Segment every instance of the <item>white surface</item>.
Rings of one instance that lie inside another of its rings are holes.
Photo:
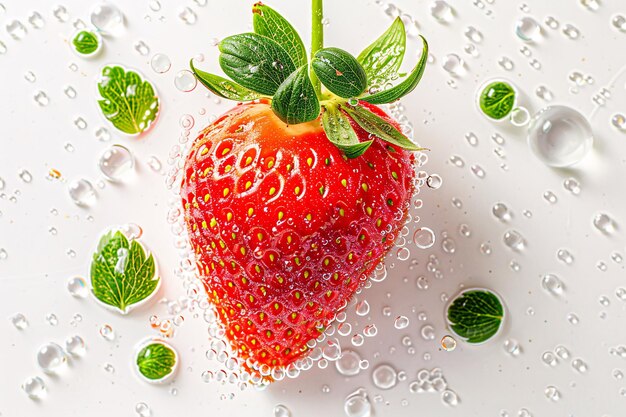
[[[172,396],[170,386],[152,387],[137,380],[129,365],[134,344],[153,333],[148,324],[150,314],[166,315],[164,306],[158,303],[121,318],[90,301],[71,298],[64,285],[75,274],[87,275],[90,256],[101,231],[111,225],[135,221],[144,228],[143,241],[156,253],[163,279],[162,296],[173,299],[185,293],[173,275],[177,258],[166,218],[169,197],[163,177],[151,171],[145,160],[156,154],[166,167],[169,149],[178,141],[178,118],[187,112],[196,118],[196,129],[232,105],[214,102],[200,85],[193,93],[181,93],[173,87],[174,76],[197,53],[205,54],[204,68],[217,69],[217,52],[209,40],[250,29],[250,2],[209,1],[204,8],[188,2],[198,15],[197,23],[188,27],[177,18],[179,4],[163,0],[161,12],[151,12],[146,1],[118,2],[127,17],[126,33],[107,40],[102,56],[87,62],[74,55],[67,44],[76,17],[88,22],[90,2],[65,0],[72,20],[61,24],[51,15],[52,3],[8,0],[0,17],[0,38],[9,49],[0,59],[0,176],[7,182],[0,203],[0,248],[5,248],[9,258],[0,261],[0,371],[0,416],[90,416],[133,415],[136,402],[147,402],[154,415],[272,416],[274,404],[285,403],[295,416],[342,416],[344,397],[361,385],[367,388],[377,416],[499,416],[502,409],[514,417],[524,406],[536,416],[625,416],[626,398],[618,393],[626,383],[611,376],[615,368],[626,372],[626,359],[609,354],[609,348],[626,344],[626,304],[614,295],[617,287],[626,285],[623,265],[610,261],[613,250],[624,255],[626,136],[610,126],[609,119],[617,110],[626,113],[625,76],[617,80],[610,100],[591,120],[597,140],[591,155],[571,170],[548,169],[528,151],[523,130],[490,123],[475,111],[474,89],[489,76],[506,76],[525,93],[524,104],[534,112],[546,104],[533,94],[537,85],[545,85],[556,95],[552,103],[569,104],[588,116],[593,108],[592,97],[614,77],[625,63],[626,35],[610,27],[611,15],[626,12],[623,1],[606,1],[593,13],[574,0],[549,1],[527,0],[530,12],[542,25],[543,40],[527,45],[543,67],[535,71],[519,50],[523,44],[512,34],[515,19],[524,15],[518,2],[495,0],[490,17],[469,1],[450,1],[457,15],[449,25],[438,24],[429,14],[429,1],[397,1],[399,8],[416,17],[437,61],[429,66],[419,88],[404,102],[420,143],[431,149],[427,172],[441,174],[445,184],[438,190],[422,190],[421,224],[436,230],[438,241],[432,250],[422,251],[410,246],[418,266],[389,258],[390,276],[364,293],[372,307],[369,318],[348,314],[355,333],[368,322],[378,325],[378,335],[357,349],[371,366],[352,379],[339,376],[332,364],[325,370],[314,368],[294,380],[282,381],[264,392],[236,392],[233,400],[219,398],[233,389],[201,382],[200,373],[213,366],[203,355],[208,346],[204,321],[189,316],[172,341],[183,358]],[[157,85],[163,109],[155,129],[139,140],[116,136],[108,143],[97,142],[92,132],[105,123],[96,107],[94,80],[103,64],[114,62],[137,68]],[[438,340],[445,334],[443,293],[453,295],[460,285],[492,288],[505,299],[509,320],[498,338],[475,348],[461,343],[454,352],[441,351]],[[105,147],[116,142],[129,147],[138,159],[137,177],[128,183],[100,188],[98,203],[91,209],[77,208],[69,199],[64,182],[45,180],[49,168],[57,168],[66,180],[81,177],[99,182],[96,160]],[[374,1],[326,1],[326,43],[357,52],[387,27],[391,20]],[[57,378],[43,376],[50,394],[40,402],[29,400],[18,387],[27,376],[43,375],[34,362],[38,346],[48,341],[62,342],[75,332],[85,337],[88,353]],[[420,368],[441,367],[450,387],[461,397],[454,409],[443,405],[439,394],[409,394],[408,385]],[[409,376],[390,391],[379,392],[371,383],[371,368],[380,363],[390,363]],[[552,369],[541,362],[541,354],[561,343],[576,357],[584,359],[590,367],[586,375],[575,372],[568,359]],[[309,1],[271,1],[308,39]],[[444,55],[454,52],[465,58],[468,73],[456,79],[456,90],[445,84],[450,78],[440,67]],[[559,299],[542,291],[539,277],[546,273],[557,273],[565,283],[565,294]],[[593,229],[591,217],[598,212],[607,212],[618,222],[618,232],[608,237]],[[581,38],[573,41],[542,23],[548,15],[580,28]],[[515,254],[501,243],[505,230],[518,229],[529,243],[524,251]],[[477,59],[462,52],[469,40],[462,34],[469,24],[483,32]],[[568,74],[575,69],[592,76],[596,82],[571,95]],[[172,59],[172,69],[162,76],[150,71],[149,58],[159,51]],[[502,224],[491,215],[492,204],[504,201],[515,214],[510,224]],[[14,17],[29,27],[25,39],[14,41],[3,28]],[[433,341],[422,340],[417,312],[425,311],[438,336]],[[31,326],[18,332],[6,318],[17,311],[26,314]],[[430,253],[437,254],[444,277],[438,281],[425,267]],[[457,242],[455,255],[442,254],[439,241],[444,230]],[[516,358],[506,354],[501,345],[507,337],[519,341],[523,352]],[[573,196],[562,187],[563,180],[572,175],[582,183],[581,195]],[[505,138],[505,159],[497,158],[491,135],[499,131]],[[26,17],[36,9],[46,18],[43,30],[30,28]],[[574,253],[575,263],[568,267],[557,261],[556,251],[563,247]],[[119,337],[113,343],[97,334],[103,322],[112,325]],[[556,385],[563,397],[556,403],[544,397],[545,387]],[[411,318],[408,329],[394,330],[393,318],[402,314]],[[40,108],[32,99],[36,90],[46,91],[50,105]],[[513,71],[504,71],[496,61],[506,55],[516,63]],[[409,356],[400,338],[409,334],[418,353]],[[420,292],[414,283],[418,275],[428,276],[430,289]],[[132,45],[142,39],[150,48],[149,56],[140,56]],[[417,42],[411,39],[407,59],[409,67],[416,61]],[[27,168],[35,179],[28,185],[16,175],[20,168]],[[470,147],[463,136],[472,130],[479,138],[479,146]],[[484,167],[487,176],[480,180],[469,169],[474,163]],[[452,154],[462,156],[466,165],[459,169],[447,161]],[[73,101],[63,94],[63,87],[71,84],[79,94]],[[72,121],[80,115],[88,122],[87,130],[77,130]],[[52,311],[59,317],[59,325],[52,327],[43,318]],[[557,204],[550,204],[541,196],[550,189],[558,196]],[[461,223],[471,226],[470,239],[457,234]],[[481,242],[489,242],[493,251],[488,257],[479,252]],[[580,317],[579,325],[571,325],[565,318],[572,311]],[[84,318],[75,328],[69,324],[75,312]],[[462,210],[451,206],[453,196],[463,200]],[[511,259],[522,264],[519,273],[509,269]],[[34,71],[36,83],[26,82],[24,72]],[[391,305],[392,317],[382,317],[381,308]],[[604,294],[611,300],[607,308],[597,301]],[[115,374],[104,372],[104,363],[114,364]],[[602,259],[609,269],[602,273],[595,264]],[[72,142],[75,152],[64,151],[65,142]],[[80,67],[76,73],[67,68],[72,61]],[[350,347],[350,338],[341,338],[342,347]],[[47,231],[52,225],[59,230],[55,237]],[[18,189],[17,204],[8,200]],[[72,248],[77,253],[73,259],[65,253]],[[521,214],[524,210],[532,211],[532,219]],[[325,383],[332,391],[322,394]]]

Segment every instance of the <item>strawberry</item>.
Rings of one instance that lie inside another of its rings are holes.
[[[192,68],[201,83],[219,96],[249,103],[239,104],[202,130],[193,143],[185,163],[181,194],[189,237],[195,252],[198,271],[231,345],[248,370],[283,368],[306,356],[309,342],[319,337],[392,246],[406,216],[414,185],[414,150],[421,150],[400,132],[400,127],[376,105],[396,100],[415,88],[424,70],[427,48],[426,41],[418,66],[397,86],[376,92],[378,83],[395,78],[404,53],[404,29],[401,19],[356,58],[343,50],[315,45],[320,39],[321,0],[314,0],[313,58],[309,64],[299,37],[290,24],[275,11],[259,3],[253,7],[255,33],[231,36],[220,43],[220,66],[233,81]],[[394,46],[400,57],[381,56],[380,50]]]

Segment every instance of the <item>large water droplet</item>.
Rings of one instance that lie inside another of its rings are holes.
[[[132,153],[125,147],[121,145],[113,145],[104,151],[99,159],[98,166],[103,175],[109,180],[113,182],[121,182],[133,171],[134,165],[134,159]]]
[[[546,274],[542,277],[541,284],[543,289],[550,294],[555,296],[559,296],[563,294],[564,290],[564,285],[560,278],[553,274]]]
[[[197,83],[197,79],[190,71],[186,70],[180,70],[176,75],[174,81],[175,86],[179,91],[186,92],[192,91],[196,87]]]
[[[524,249],[526,245],[525,239],[523,237],[520,233],[514,230],[509,230],[504,233],[503,240],[504,244],[511,249],[516,251],[520,251]]]
[[[453,391],[451,390],[446,390],[441,394],[442,402],[446,405],[454,407],[454,406],[458,405],[459,401],[458,395]]]
[[[504,222],[508,222],[511,220],[512,216],[510,211],[507,206],[503,203],[496,203],[492,208],[492,212],[495,217],[499,220]]]
[[[612,26],[622,32],[626,32],[626,17],[620,14],[613,16],[611,23]]]
[[[66,364],[67,358],[61,346],[55,343],[47,343],[38,350],[37,357],[37,362],[43,371],[49,373],[56,373],[62,366]]]
[[[441,340],[441,345],[444,350],[450,352],[456,349],[457,343],[455,339],[451,336],[449,335],[445,335]]]
[[[574,109],[564,106],[550,106],[541,110],[534,116],[529,129],[528,138],[528,143],[533,153],[548,166],[563,167],[572,165],[583,159],[589,152],[593,144],[593,134],[590,124],[584,116]]]
[[[94,27],[98,29],[101,32],[112,35],[118,35],[122,31],[124,24],[124,16],[120,9],[116,6],[107,2],[103,2],[96,5],[92,10],[90,16],[90,20]]]
[[[93,205],[96,201],[97,197],[96,192],[92,184],[88,181],[84,179],[79,179],[71,182],[68,186],[68,190],[70,197],[75,204],[81,206],[88,207]]]

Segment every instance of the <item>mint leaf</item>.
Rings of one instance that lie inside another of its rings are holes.
[[[367,76],[363,68],[353,56],[347,52],[338,48],[325,48],[316,52],[312,64],[313,69],[319,79],[329,91],[341,97],[346,98],[356,97],[363,93],[367,85]]]
[[[424,149],[419,147],[412,142],[392,125],[366,108],[358,106],[345,106],[343,108],[353,120],[367,132],[385,141],[411,151],[416,151]]]
[[[296,124],[314,120],[319,116],[320,110],[320,104],[308,74],[308,70],[307,65],[304,65],[291,74],[278,88],[272,100],[272,108],[279,118],[288,124]]]
[[[100,41],[96,34],[90,31],[82,30],[75,35],[72,41],[72,43],[76,51],[77,52],[82,55],[91,55],[97,51],[100,43]]]
[[[156,266],[152,254],[147,257],[144,248],[135,240],[130,241],[119,231],[113,232],[109,231],[101,238],[96,253],[94,253],[91,265],[91,283],[93,295],[104,304],[114,307],[123,314],[127,314],[135,304],[145,300],[156,293],[161,279],[156,276]]]
[[[190,62],[190,66],[192,71],[198,80],[209,90],[220,97],[231,100],[242,101],[249,101],[254,100],[260,97],[260,95],[234,82],[219,76],[196,69],[193,64],[193,58]]]
[[[102,70],[102,74],[97,86],[101,97],[98,101],[99,106],[106,118],[112,123],[114,127],[123,132],[132,135],[141,133],[148,129],[155,120],[159,110],[159,99],[152,84],[144,79],[137,73],[119,66],[105,66]]]
[[[515,102],[515,91],[512,86],[507,83],[500,81],[496,81],[487,85],[481,92],[479,98],[479,105],[484,114],[493,119],[499,120],[510,114],[513,109]]]
[[[174,350],[163,343],[151,343],[141,349],[136,358],[136,364],[141,375],[152,381],[161,380],[172,374],[177,362],[177,356]]]
[[[485,290],[470,290],[464,292],[453,301],[448,308],[447,315],[452,330],[458,335],[463,338],[469,343],[481,343],[487,340],[496,334],[502,322],[504,314],[504,310],[500,299],[492,292]]]
[[[267,6],[259,2],[253,5],[253,25],[255,33],[268,37],[274,40],[285,49],[296,67],[299,67],[307,64],[307,54],[303,43],[299,35],[292,25],[283,17],[279,13]]]
[[[368,81],[368,88],[374,85],[383,86],[395,78],[396,78],[405,54],[406,42],[405,28],[401,19],[397,17],[389,28],[375,41],[361,52],[357,59],[363,67],[367,75]]]
[[[334,104],[325,105],[325,110],[322,115],[322,122],[324,130],[330,142],[337,146],[340,149],[344,151],[345,155],[349,158],[355,158],[363,154],[373,142],[372,140],[360,142],[356,133],[352,127],[348,118]]]
[[[428,43],[420,34],[423,44],[422,54],[420,59],[415,67],[405,80],[393,87],[368,96],[363,97],[360,99],[373,104],[381,104],[393,102],[412,92],[418,84],[424,72],[428,56]]]
[[[228,37],[222,40],[219,45],[220,53],[219,61],[222,69],[232,80],[249,89],[264,95],[272,96],[278,88],[296,68],[289,55],[282,46],[270,38],[253,33],[247,33]]]

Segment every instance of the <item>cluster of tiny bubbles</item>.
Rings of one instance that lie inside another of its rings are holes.
[[[194,10],[189,7],[181,7],[178,11],[178,18],[184,23],[188,25],[192,25],[196,23],[198,18],[197,19],[197,15]]]
[[[151,58],[150,65],[152,69],[155,73],[162,74],[168,72],[171,67],[171,62],[170,58],[166,55],[162,53],[157,53]]]
[[[124,27],[124,15],[120,9],[113,4],[108,2],[102,2],[93,7],[90,16],[90,20],[93,26],[100,32],[106,35],[111,35],[115,36],[120,34]],[[67,15],[67,11],[63,10],[63,14]]]
[[[180,70],[175,76],[174,80],[174,84],[177,89],[182,92],[189,92],[195,89],[197,85],[197,79],[191,71],[187,70]]]
[[[132,174],[135,164],[134,157],[129,149],[121,145],[115,144],[105,150],[101,155],[98,162],[98,167],[107,180],[114,182],[122,182]]]
[[[68,193],[72,201],[77,205],[83,207],[89,207],[95,204],[97,198],[97,194],[94,187],[88,180],[82,178],[75,180],[71,181],[68,185]]]

